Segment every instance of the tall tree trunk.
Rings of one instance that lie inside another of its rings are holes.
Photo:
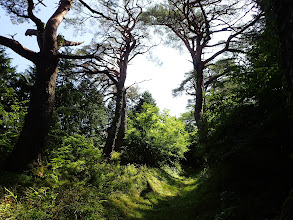
[[[118,132],[118,128],[120,127],[121,121],[121,116],[123,105],[123,96],[125,88],[124,87],[120,88],[118,84],[117,89],[117,91],[116,104],[114,117],[110,127],[108,130],[108,134],[105,146],[104,147],[103,152],[104,156],[108,159],[111,159],[113,150],[114,150],[115,146],[115,142]]]
[[[57,39],[57,29],[70,9],[73,2],[73,0],[60,0],[58,7],[46,24],[45,29],[43,24],[33,13],[34,3],[32,0],[28,0],[28,10],[27,8],[28,17],[34,22],[38,29],[37,31],[33,31],[29,30],[30,33],[34,32],[37,35],[40,48],[40,54],[29,50],[13,39],[9,39],[0,35],[0,44],[8,47],[23,57],[33,62],[36,66],[37,71],[36,76],[36,80],[31,95],[30,104],[20,136],[11,154],[4,164],[4,169],[14,171],[22,171],[28,167],[29,163],[38,158],[45,146],[50,126],[55,96],[55,91],[57,72],[59,50],[64,44],[63,42],[61,46]]]
[[[195,73],[196,89],[196,99],[194,115],[197,127],[198,127],[199,132],[201,132],[205,130],[204,128],[205,122],[203,114],[203,107],[204,101],[203,103],[204,87],[204,64],[202,60],[202,50],[201,39],[203,39],[199,36],[196,41],[196,52],[191,49],[189,49],[190,53],[192,57],[193,65]]]
[[[127,114],[126,97],[126,90],[124,90],[123,99],[121,114],[120,125],[118,131],[117,137],[115,143],[115,149],[116,151],[120,151],[123,145],[124,137],[125,137],[125,133],[127,129]]]
[[[195,65],[196,75],[196,99],[194,115],[197,126],[199,130],[202,130],[204,127],[203,108],[203,102],[204,84],[203,65],[204,64],[200,61]]]
[[[117,91],[116,104],[114,117],[111,125],[108,131],[108,136],[103,151],[104,156],[109,160],[111,159],[115,146],[115,142],[117,138],[118,133],[121,122],[121,117],[123,108],[124,103],[126,106],[126,100],[125,100],[125,104],[123,100],[127,98],[126,97],[125,92],[126,94],[125,87],[124,88],[127,72],[129,54],[135,45],[135,43],[131,46],[129,41],[126,46],[126,50],[123,56],[123,58],[120,67],[119,77],[118,81],[116,85]]]
[[[25,120],[24,125],[21,132],[18,140],[10,156],[7,160],[5,166],[5,170],[17,171],[21,171],[27,168],[28,164],[30,163],[40,155],[45,146],[48,135],[49,130],[51,121],[55,95],[55,89],[57,72],[58,58],[54,57],[48,58],[44,57],[36,67],[37,68],[36,79],[31,95],[30,105]]]

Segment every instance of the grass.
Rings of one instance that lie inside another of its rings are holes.
[[[71,183],[63,180],[60,185],[53,184],[45,178],[41,178],[34,176],[5,173],[1,173],[0,202],[0,219],[89,219],[176,219],[194,219],[194,197],[192,196],[197,187],[198,181],[196,178],[189,178],[181,176],[177,173],[170,169],[148,168],[144,166],[140,167],[136,167],[133,165],[122,166],[112,164],[111,171],[118,176],[112,175],[110,179],[106,179],[98,184]],[[184,217],[181,216],[184,211]]]
[[[110,197],[112,202],[124,215],[124,219],[194,219],[194,213],[193,209],[194,205],[194,198],[191,194],[197,189],[197,178],[188,178],[178,175],[178,173],[173,172],[169,169],[149,169],[144,173],[145,181],[147,182],[147,186],[142,190],[129,195],[121,193],[115,194]]]
[[[193,175],[180,175],[180,173],[169,168],[149,168],[145,166],[111,164],[99,163],[95,169],[94,178],[89,178],[89,182],[81,181],[75,176],[66,176],[64,180],[59,176],[59,182],[52,182],[52,173],[48,172],[41,178],[32,174],[24,174],[0,173],[0,219],[31,219],[35,220],[52,219],[60,220],[65,219],[95,219],[115,220],[119,219],[134,220],[190,220],[197,219],[201,220],[250,219],[265,219],[264,216],[272,216],[266,219],[278,219],[279,210],[268,210],[267,206],[272,207],[270,198],[275,198],[274,193],[272,197],[269,192],[277,190],[269,188],[263,192],[258,189],[254,190],[248,189],[246,193],[237,190],[237,181],[225,177],[225,172],[221,172],[224,168],[205,169]],[[253,184],[248,184],[251,179],[247,179],[246,188]],[[259,185],[255,180],[253,185]]]

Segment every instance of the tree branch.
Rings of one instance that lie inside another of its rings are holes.
[[[12,39],[7,38],[3,36],[0,36],[0,44],[7,47],[11,49],[18,54],[23,57],[29,60],[35,64],[38,58],[38,54],[37,53],[26,48],[17,41]]]
[[[125,90],[127,90],[133,86],[136,85],[140,84],[147,81],[151,81],[153,79],[145,79],[147,80],[143,80],[139,82],[135,82],[129,86],[125,88],[127,89]]]
[[[64,19],[70,9],[73,2],[73,0],[61,0],[59,5],[56,11],[55,12],[48,21],[46,25],[44,36],[43,52],[54,53],[52,54],[57,55],[58,51],[57,30],[59,26]]]
[[[29,29],[25,32],[25,36],[38,36],[38,31],[34,29]]]
[[[105,69],[104,74],[106,74],[109,79],[117,86],[118,82],[110,73],[107,69],[106,71]]]
[[[99,12],[95,10],[82,0],[79,0],[79,2],[83,5],[91,12],[95,14],[97,14],[104,18],[108,20],[113,20],[111,19],[103,14],[104,13]]]
[[[227,51],[232,52],[239,52],[234,50],[236,49],[229,49],[230,43],[232,40],[234,38],[240,34],[241,34],[250,27],[256,23],[263,14],[261,12],[254,20],[242,28],[237,32],[229,36],[226,42],[225,47],[217,52],[209,58],[204,61],[204,64],[206,64],[214,59],[218,56]]]
[[[37,38],[37,39],[40,50],[42,50],[44,39],[45,24],[38,18],[34,15],[33,10],[35,6],[34,5],[33,0],[27,0],[28,2],[28,15],[30,19],[31,20],[36,24],[37,28],[36,34],[32,34],[38,37]],[[30,29],[28,30],[33,30],[31,29]],[[33,36],[31,35],[30,35],[28,36]],[[27,35],[27,32],[26,33]]]
[[[64,41],[61,46],[61,47],[70,46],[76,46],[80,45],[84,43],[84,41],[80,42],[77,42],[64,40]]]
[[[44,30],[44,24],[40,19],[35,16],[33,12],[34,6],[33,0],[27,0],[28,2],[28,15],[30,19],[31,20],[36,24],[38,31],[39,31],[43,32]]]
[[[87,55],[73,55],[63,54],[59,54],[58,56],[59,58],[68,59],[95,59],[100,60],[100,58],[93,54]]]
[[[227,72],[226,71],[220,74],[209,77],[207,81],[205,83],[205,89],[207,89],[207,88],[213,81],[226,74]]]

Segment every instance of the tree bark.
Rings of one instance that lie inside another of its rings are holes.
[[[117,137],[115,143],[115,149],[116,151],[120,151],[123,145],[125,134],[125,133],[127,129],[127,114],[126,97],[126,90],[124,90],[122,106],[121,114],[120,125],[118,131]]]
[[[108,130],[108,134],[105,146],[104,145],[103,153],[106,158],[110,160],[115,147],[115,141],[117,137],[118,131],[119,126],[120,128],[121,120],[121,115],[123,107],[123,94],[125,90],[124,86],[123,88],[121,88],[117,87],[117,94],[116,101],[115,114],[110,127]]]
[[[127,104],[123,102],[126,97],[125,94],[126,93],[124,85],[125,83],[127,73],[128,57],[130,52],[129,47],[127,47],[128,49],[125,54],[123,62],[121,64],[119,76],[119,80],[116,85],[117,90],[116,99],[116,104],[114,117],[111,124],[110,128],[108,130],[108,135],[106,141],[106,143],[103,150],[103,153],[106,158],[106,159],[111,160],[113,151],[114,151],[116,138],[117,138],[118,132],[121,122],[121,116],[124,103],[125,105]]]
[[[200,61],[199,61],[195,64],[196,80],[196,86],[197,84],[196,91],[196,97],[195,110],[194,114],[196,123],[199,130],[202,130],[204,126],[203,107],[203,102],[204,84],[203,63]]]
[[[43,150],[44,150],[50,126],[51,121],[54,102],[55,94],[55,87],[56,83],[58,59],[56,57],[52,57],[47,59],[43,58],[37,66],[36,81],[33,87],[33,92],[32,90],[30,104],[23,128],[16,144],[10,156],[7,160],[5,166],[5,170],[16,171],[21,171],[27,169],[29,164],[34,160],[39,157]]]
[[[125,84],[127,73],[127,69],[129,60],[129,56],[131,52],[134,48],[137,42],[130,37],[125,39],[126,43],[125,48],[125,50],[122,55],[120,65],[119,75],[117,85],[116,83],[117,93],[116,101],[115,114],[112,123],[108,131],[108,136],[103,151],[105,157],[109,160],[111,160],[112,154],[115,148],[115,142],[117,141],[118,131],[119,133],[119,128],[121,125],[121,121],[125,115],[121,116],[123,112],[123,110],[124,104],[126,109],[126,97]],[[124,130],[124,134],[120,134],[120,136],[124,136],[125,135],[125,131]],[[132,36],[131,34],[128,35]]]

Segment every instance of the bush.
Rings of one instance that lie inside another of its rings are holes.
[[[62,177],[62,179],[70,179],[74,178],[81,181],[90,181],[94,178],[95,172],[95,167],[97,163],[102,161],[102,153],[100,149],[94,145],[92,139],[86,138],[83,136],[76,134],[67,137],[63,137],[62,142],[60,147],[54,150],[51,154],[49,158],[50,162],[49,164],[52,168],[50,174],[56,181]]]
[[[124,152],[121,157],[128,162],[131,162],[141,164],[146,164],[151,166],[174,165],[180,160],[184,158],[184,154],[187,150],[188,140],[188,134],[185,130],[185,123],[169,115],[167,111],[160,114],[158,108],[148,104],[144,104],[142,112],[130,116],[128,120],[128,129],[126,133],[126,139],[124,148]]]

